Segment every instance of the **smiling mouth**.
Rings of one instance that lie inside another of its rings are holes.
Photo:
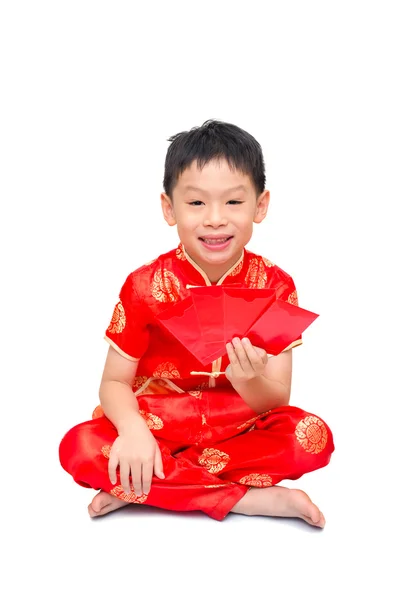
[[[214,238],[210,238],[200,237],[199,239],[205,243],[211,245],[217,245],[225,243],[230,240],[234,236],[223,236],[225,237]]]

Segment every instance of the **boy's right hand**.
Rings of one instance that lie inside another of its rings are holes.
[[[154,437],[150,431],[143,418],[139,417],[124,431],[119,433],[111,449],[108,466],[109,477],[112,484],[116,484],[117,480],[116,468],[120,466],[120,482],[126,495],[131,493],[130,474],[132,481],[132,491],[139,497],[142,493],[147,495],[150,490],[152,481],[153,473],[161,479],[164,479],[163,467],[161,453],[158,445]]]

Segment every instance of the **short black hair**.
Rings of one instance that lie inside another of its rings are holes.
[[[236,125],[211,119],[206,121],[200,126],[174,135],[168,139],[171,143],[168,149],[165,160],[165,169],[163,183],[165,193],[172,199],[172,193],[177,183],[178,178],[196,159],[198,168],[202,169],[210,160],[225,158],[231,169],[240,171],[248,175],[251,179],[258,197],[264,190],[266,181],[264,160],[261,146],[253,136]]]

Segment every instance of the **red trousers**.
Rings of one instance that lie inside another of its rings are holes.
[[[268,487],[286,479],[296,480],[305,473],[327,466],[334,448],[332,434],[328,426],[319,418],[296,407],[287,406],[274,409],[260,415],[251,410],[235,391],[218,389],[209,391],[138,396],[140,411],[156,439],[162,454],[165,479],[161,480],[154,475],[149,494],[138,497],[133,493],[126,495],[121,487],[119,477],[115,485],[111,484],[108,474],[108,459],[111,447],[118,434],[116,428],[104,415],[73,427],[62,439],[59,450],[60,463],[79,485],[103,490],[129,502],[142,503],[174,511],[202,511],[217,520],[222,520],[251,487]]]

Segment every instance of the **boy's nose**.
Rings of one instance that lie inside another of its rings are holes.
[[[226,217],[223,213],[222,211],[217,208],[211,208],[213,209],[209,210],[205,217],[203,225],[206,226],[218,227],[222,225],[225,225],[227,221]]]

